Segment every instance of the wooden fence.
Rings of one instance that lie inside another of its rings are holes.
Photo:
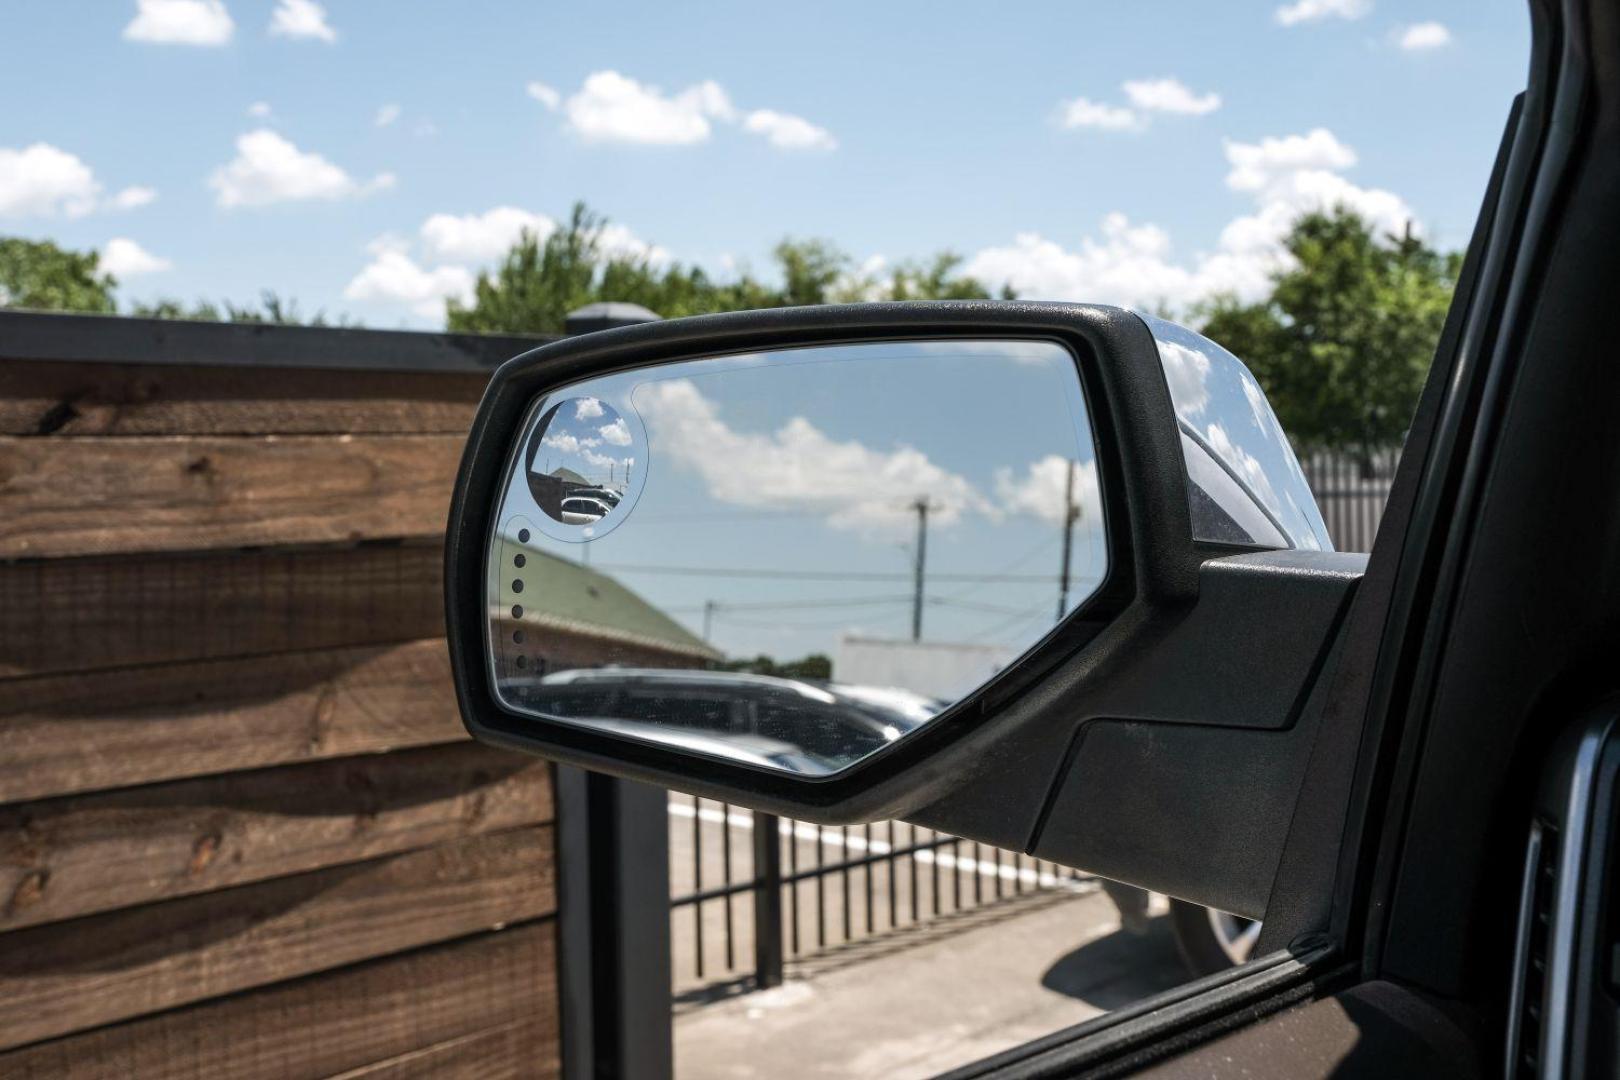
[[[535,343],[416,334],[193,325],[0,313],[0,1077],[260,1078],[554,1075],[559,1069],[551,770],[548,766],[467,742],[453,701],[441,620],[441,531],[463,436],[491,363]]]

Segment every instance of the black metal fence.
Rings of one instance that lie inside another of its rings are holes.
[[[757,989],[781,984],[786,963],[930,923],[935,920],[1037,891],[1080,887],[1091,878],[1049,862],[898,821],[833,828],[742,810],[718,802],[671,794],[670,803],[672,938],[677,992],[691,993],[729,982]]]
[[[1400,449],[1384,449],[1364,455],[1337,451],[1318,451],[1301,455],[1301,464],[1336,548],[1341,551],[1368,552],[1373,544],[1400,456]]]

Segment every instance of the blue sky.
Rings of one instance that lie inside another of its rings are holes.
[[[378,326],[441,326],[443,296],[459,294],[523,224],[543,228],[581,198],[622,226],[615,243],[727,273],[740,265],[768,273],[770,247],[784,235],[829,237],[872,268],[950,247],[966,256],[973,272],[1031,295],[1181,307],[1216,288],[1253,293],[1277,262],[1275,239],[1294,212],[1327,200],[1349,201],[1390,226],[1409,218],[1444,246],[1465,244],[1512,94],[1522,85],[1529,29],[1522,3],[1367,0],[986,4],[549,3],[262,0],[10,0],[0,95],[0,232],[101,249],[122,275],[121,299],[254,299],[262,288]]]

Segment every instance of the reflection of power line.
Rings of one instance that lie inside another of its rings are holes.
[[[644,564],[603,564],[596,567],[598,571],[612,573],[629,573],[750,579],[804,580],[814,581],[915,581],[915,572],[870,572],[827,570],[788,570]],[[1030,574],[943,572],[932,572],[928,577],[935,581],[998,583],[1057,583],[1057,574]]]
[[[767,629],[802,630],[845,628],[849,626],[849,616],[833,620],[819,620],[806,622],[741,618],[732,617],[722,611],[720,615],[723,622],[731,626]],[[891,602],[895,610],[891,612],[873,612],[870,617],[874,619],[887,620],[903,615],[902,606],[910,604],[910,597]]]
[[[1007,619],[998,622],[967,639],[968,643],[976,643],[1000,636],[1014,629],[1020,628],[1038,618],[1044,619],[1049,616],[1050,608],[1044,604],[1039,607],[1030,609],[1013,615]]]
[[[1056,545],[1059,538],[1055,536],[1045,536],[1036,545],[1014,560],[1000,568],[996,573],[1005,575],[1026,565],[1036,557]],[[964,598],[982,590],[995,582],[984,580],[952,594],[945,599],[952,601]]]
[[[945,606],[964,610],[987,613],[1008,615],[1015,614],[1022,615],[1027,613],[1028,608],[1014,608],[1003,605],[992,605],[975,602],[961,601],[949,598],[928,598],[924,601],[930,605]]]
[[[899,602],[909,603],[913,598],[908,594],[892,596],[839,598],[796,601],[761,601],[753,602],[707,601],[703,606],[675,607],[663,608],[667,613],[697,613],[707,609],[718,611],[760,611],[851,607],[889,604]]]
[[[713,512],[701,513],[658,513],[638,516],[638,522],[645,524],[655,522],[662,524],[681,523],[703,524],[722,521],[785,520],[801,520],[809,518],[824,518],[828,515],[826,510],[786,510],[776,511],[759,511]]]

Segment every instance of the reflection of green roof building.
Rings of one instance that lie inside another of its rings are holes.
[[[663,662],[657,666],[686,665],[721,660],[724,655],[614,578],[583,565],[525,546],[528,568],[523,572],[533,591],[523,597],[526,609],[523,626],[573,637],[595,639],[601,654],[590,659],[556,656],[549,667],[556,671],[564,663],[622,664]],[[548,653],[565,644],[554,640],[541,646]]]
[[[559,467],[552,470],[549,475],[568,483],[585,485],[589,483],[585,477],[573,470],[566,467]]]

